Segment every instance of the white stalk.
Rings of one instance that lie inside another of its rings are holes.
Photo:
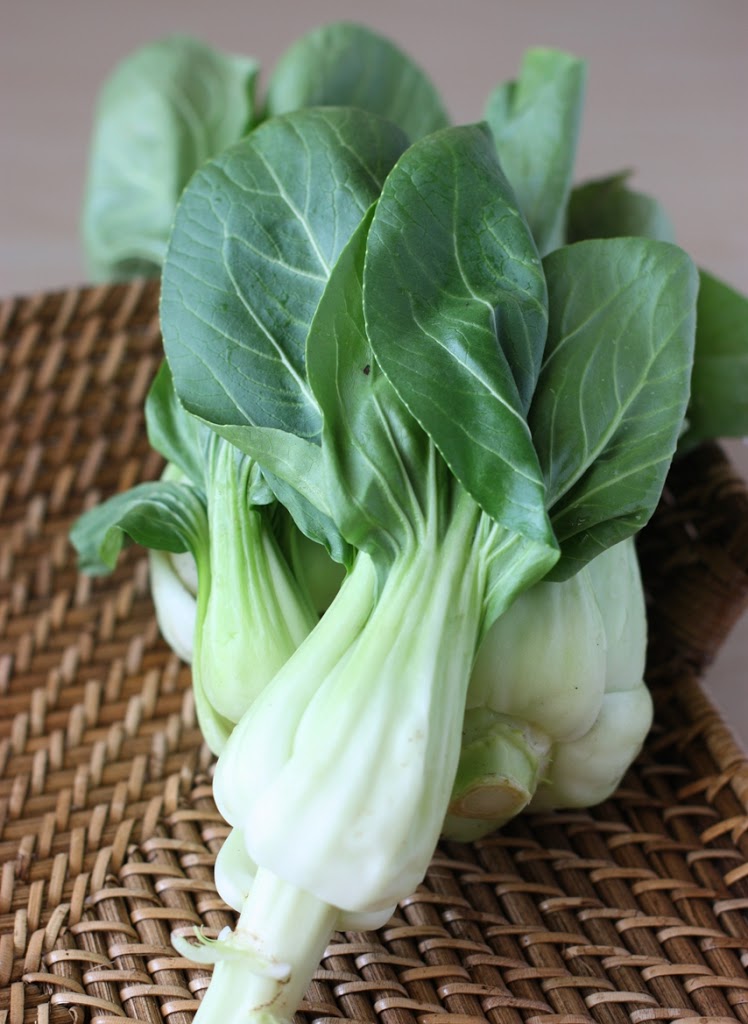
[[[234,932],[202,947],[194,947],[179,937],[172,938],[176,947],[183,955],[200,962],[215,962],[213,977],[198,1009],[194,1023],[233,1024],[240,1021],[244,1024],[278,1024],[291,1021],[334,930],[336,918],[335,908],[275,876],[272,872],[259,869],[246,900]]]
[[[195,625],[197,613],[197,603],[194,596],[185,585],[174,565],[174,557],[167,552],[152,549],[148,551],[149,562],[150,584],[160,633],[171,648],[184,662],[190,663],[193,656]]]
[[[529,804],[541,781],[549,763],[552,741],[547,734],[521,719],[496,714],[482,708],[467,711],[463,728],[463,740],[459,764],[448,812],[443,828],[443,836],[460,841],[472,841],[499,827],[517,815]]]
[[[532,800],[531,809],[592,806],[608,798],[618,786],[626,771],[640,751],[651,726],[653,715],[652,699],[644,679],[647,639],[647,623],[643,590],[633,537],[610,548],[589,563],[587,569],[599,607],[606,634],[605,691],[597,717],[591,728],[581,737],[572,742],[558,744],[554,751],[551,769]]]
[[[217,890],[223,901],[239,913],[243,909],[257,873],[257,866],[251,859],[244,846],[242,834],[238,829],[232,829],[217,856],[215,867],[215,881]],[[395,910],[393,906],[374,912],[340,912],[335,924],[335,930],[346,931],[364,931],[375,930],[383,926]]]
[[[503,825],[530,804],[554,770],[558,749],[570,749],[592,730],[601,709],[605,690],[607,647],[605,628],[588,570],[584,569],[562,583],[540,582],[522,594],[486,632],[476,658],[469,687],[460,762],[443,835],[463,841],[476,839]]]

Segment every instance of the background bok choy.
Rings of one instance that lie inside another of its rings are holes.
[[[268,116],[308,106],[345,104],[371,110],[400,125],[411,139],[448,124],[438,93],[421,69],[389,40],[363,26],[340,21],[310,31],[283,54],[268,81],[265,98],[258,96],[259,63],[249,57],[221,53],[199,40],[179,34],[152,42],[132,52],[118,65],[101,88],[95,115],[81,223],[81,230],[87,266],[93,280],[102,281],[157,274],[163,262],[177,200],[193,173],[208,159],[235,142]]]

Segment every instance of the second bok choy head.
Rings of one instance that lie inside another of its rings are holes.
[[[145,406],[150,442],[168,461],[161,480],[142,484],[115,496],[81,516],[70,532],[83,570],[94,575],[112,570],[124,542],[131,539],[151,550],[151,588],[161,631],[176,653],[192,660],[192,679],[198,724],[212,752],[221,752],[233,727],[255,697],[312,628],[318,618],[305,587],[291,572],[275,527],[274,499],[255,462],[185,411],[176,399],[168,366],[164,362],[152,386]]]
[[[335,21],[304,34],[282,56],[268,78],[266,96],[258,94],[259,63],[250,57],[220,51],[199,40],[178,33],[146,44],[126,56],[103,84],[96,106],[81,223],[81,235],[89,272],[96,281],[121,280],[141,275],[158,275],[163,261],[177,201],[189,179],[202,163],[237,141],[266,117],[308,106],[343,104],[359,107],[392,119],[413,139],[447,124],[447,117],[436,89],[422,70],[391,41],[362,25]]]
[[[214,782],[215,801],[233,830],[219,881],[241,907],[237,929],[200,948],[178,939],[182,952],[217,964],[199,1012],[203,1021],[239,1014],[264,1021],[292,1017],[333,929],[346,920],[377,920],[422,880],[453,798],[473,662],[481,640],[520,595],[544,578],[562,581],[641,526],[655,506],[687,405],[696,279],[688,257],[672,245],[633,239],[584,242],[541,257],[485,124],[443,129],[411,143],[394,123],[354,108],[316,108],[272,118],[195,174],[180,203],[163,272],[161,312],[166,355],[180,403],[258,466],[262,482],[306,536],[324,545],[349,571],[327,612],[245,711],[219,757]],[[532,728],[529,705],[511,712]]]

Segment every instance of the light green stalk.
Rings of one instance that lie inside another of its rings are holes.
[[[219,754],[236,724],[255,698],[316,624],[318,617],[304,589],[296,584],[271,528],[266,507],[253,502],[253,481],[257,471],[255,462],[212,432],[205,440],[204,487],[208,524],[190,543],[197,576],[196,602],[164,553],[154,551],[151,561],[154,596],[159,622],[166,638],[180,655],[192,661],[193,684],[198,722],[211,751]],[[185,635],[192,624],[192,637]]]

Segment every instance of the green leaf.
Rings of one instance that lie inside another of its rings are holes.
[[[571,243],[588,239],[622,236],[638,236],[666,242],[674,242],[675,238],[673,227],[664,209],[657,200],[627,187],[629,172],[623,172],[582,184],[573,190],[569,202],[567,224],[567,241]]]
[[[412,140],[446,126],[448,119],[436,90],[424,73],[410,58],[385,38],[360,25],[339,22],[315,29],[300,39],[282,57],[268,82],[267,111],[270,116],[309,106],[352,106],[378,114],[399,125]]]
[[[525,418],[540,366],[546,331],[546,290],[541,264],[531,237],[500,168],[491,137],[485,125],[446,129],[417,142],[405,153],[385,183],[370,229],[364,273],[364,307],[367,331],[375,357],[403,402],[434,442],[456,477],[489,515],[526,536],[547,541],[551,534],[545,517],[543,480]]]
[[[697,311],[696,340],[691,389],[691,400],[688,411],[688,432],[685,439],[687,444],[715,437],[738,437],[748,435],[748,298],[708,273],[701,271]]]
[[[197,486],[204,486],[205,475],[203,461],[206,427],[203,423],[184,409],[177,397],[168,363],[163,361],[149,390],[145,405],[145,415],[149,444],[169,462],[177,466],[190,481]]]
[[[367,236],[374,210],[361,223],[335,266],[312,323],[307,345],[307,365],[309,380],[324,417],[322,448],[326,469],[326,488],[332,513],[343,535],[355,548],[394,557],[415,539],[426,520],[432,474],[429,470],[431,441],[403,404],[376,361],[366,333],[363,309],[363,271]]]
[[[188,410],[214,424],[250,424],[289,432],[311,440],[319,434],[321,418],[305,377],[304,351],[309,325],[335,262],[407,142],[401,132],[390,123],[359,110],[332,109],[300,111],[266,122],[235,146],[204,166],[193,178],[179,206],[162,278],[161,317],[164,343],[179,398]]]
[[[142,47],[123,60],[103,86],[97,104],[82,219],[82,235],[91,278],[104,281],[130,277],[140,273],[156,274],[163,260],[177,201],[192,174],[204,161],[240,138],[250,127],[255,115],[254,92],[258,71],[255,61],[242,57],[223,55],[194,39],[179,34]]]
[[[518,80],[498,87],[489,97],[485,115],[494,136],[501,164],[516,193],[517,200],[530,226],[541,254],[545,254],[562,244],[566,206],[570,190],[586,82],[586,64],[563,52],[547,49],[531,49],[525,53]]]
[[[562,558],[549,578],[564,579],[607,547],[642,528],[655,508],[681,429],[688,399],[693,349],[697,276],[691,260],[674,245],[635,238],[584,241],[554,252],[544,260],[549,290],[550,325],[544,363],[530,415],[530,425],[546,479],[551,522],[562,549]]]
[[[80,570],[90,575],[106,574],[114,568],[127,537],[147,548],[177,553],[189,551],[195,556],[207,550],[207,517],[204,496],[190,485],[161,481],[140,484],[128,491],[117,494],[83,514],[74,524],[70,536],[78,555]]]

